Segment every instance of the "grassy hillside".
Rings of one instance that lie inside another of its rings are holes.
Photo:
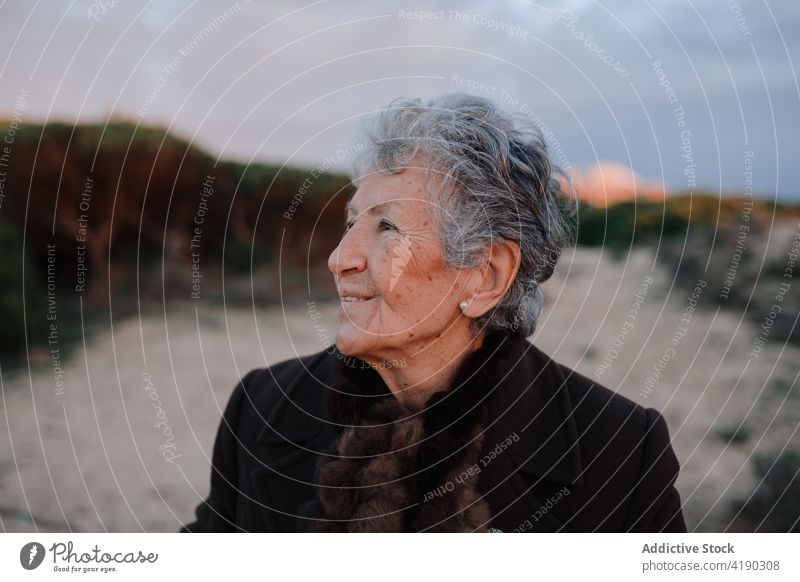
[[[88,312],[96,316],[108,311],[120,316],[152,301],[187,301],[220,299],[223,274],[233,279],[259,269],[259,283],[251,294],[258,302],[278,299],[278,254],[283,244],[281,260],[284,287],[300,289],[307,262],[324,267],[330,240],[341,233],[344,202],[351,186],[345,176],[263,164],[245,164],[223,160],[218,162],[205,152],[161,129],[118,122],[106,126],[53,123],[12,128],[0,122],[0,132],[14,137],[3,162],[2,201],[0,208],[0,234],[8,260],[2,262],[0,277],[3,281],[2,318],[14,320],[23,317],[22,298],[26,297],[26,314],[33,343],[42,342],[41,329],[46,329],[48,275],[54,288],[61,331],[81,328],[72,318],[82,301]],[[5,328],[0,351],[17,351],[25,345],[18,323]],[[233,286],[229,299],[243,299],[250,285]],[[21,264],[28,264],[23,281]]]

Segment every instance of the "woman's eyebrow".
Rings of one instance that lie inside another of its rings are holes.
[[[390,200],[388,201],[380,202],[370,207],[366,212],[369,214],[375,214],[379,212],[382,208],[394,205],[397,202],[394,200]],[[350,201],[348,201],[345,208],[345,216],[348,217],[352,215],[357,213]]]

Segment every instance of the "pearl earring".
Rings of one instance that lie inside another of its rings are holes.
[[[469,305],[469,302],[465,300],[462,300],[459,305],[462,311],[466,310]]]

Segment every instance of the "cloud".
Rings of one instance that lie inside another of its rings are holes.
[[[617,162],[604,160],[582,170],[573,170],[571,176],[581,202],[589,203],[594,206],[605,206],[627,200],[662,200],[667,193],[662,182],[645,178],[639,175],[630,168]]]

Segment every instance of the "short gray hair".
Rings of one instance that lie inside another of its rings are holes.
[[[397,99],[362,124],[358,156],[353,167],[355,186],[368,174],[377,171],[400,173],[416,158],[433,171],[437,186],[431,190],[439,203],[433,204],[445,261],[454,267],[468,269],[484,264],[487,250],[497,239],[515,241],[521,249],[521,262],[516,278],[500,302],[490,311],[472,322],[473,334],[501,331],[529,336],[534,332],[544,302],[540,284],[550,278],[562,250],[569,241],[570,233],[564,212],[566,199],[559,176],[567,177],[549,159],[546,144],[538,127],[524,120],[516,123],[514,117],[500,110],[490,100],[462,93],[449,93],[424,103],[419,99]]]

